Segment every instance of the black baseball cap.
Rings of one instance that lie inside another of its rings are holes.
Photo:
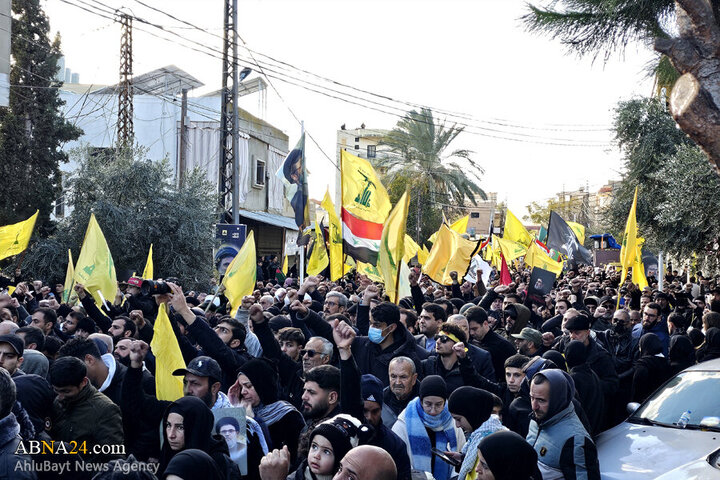
[[[23,339],[16,335],[10,334],[0,335],[0,343],[8,343],[15,351],[19,356],[23,356],[24,347],[24,343]]]
[[[209,377],[217,381],[222,381],[222,371],[217,361],[207,356],[198,356],[189,363],[186,368],[175,370],[172,374],[175,376],[180,376],[188,373],[202,377]]]

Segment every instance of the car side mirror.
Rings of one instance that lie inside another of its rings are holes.
[[[640,403],[636,402],[629,402],[626,407],[627,413],[631,415],[640,407]]]

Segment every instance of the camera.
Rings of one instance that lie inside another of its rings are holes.
[[[162,281],[144,280],[141,285],[140,291],[142,295],[155,295],[166,294],[171,293],[171,289],[166,283]]]

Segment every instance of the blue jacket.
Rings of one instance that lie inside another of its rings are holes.
[[[19,434],[20,427],[14,414],[12,413],[0,420],[0,480],[15,480],[36,479],[37,475],[31,465],[31,457],[28,455],[19,455],[15,454],[22,439]],[[26,444],[25,448],[29,448]]]
[[[547,370],[536,374],[545,376],[550,383],[550,396],[548,412],[549,417],[539,422],[532,414],[527,440],[538,453],[538,466],[545,477],[549,477],[562,475],[567,480],[600,480],[600,473],[596,447],[577,415],[571,400],[574,396],[574,384],[567,373],[559,370]]]

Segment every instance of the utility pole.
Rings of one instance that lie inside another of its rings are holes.
[[[182,188],[184,181],[184,177],[186,169],[186,147],[187,139],[186,128],[187,106],[187,97],[188,89],[182,89],[181,115],[180,126],[180,137],[178,171],[179,186]]]
[[[132,55],[132,20],[130,16],[126,14],[120,14],[121,34],[120,57],[120,73],[118,107],[117,142],[119,147],[128,146],[132,146],[134,137],[133,116]]]
[[[224,41],[223,48],[221,134],[218,196],[221,209],[221,222],[227,222],[230,218],[233,224],[239,224],[239,187],[238,128],[239,120],[237,103],[239,76],[237,58],[237,0],[225,0],[224,13]]]

